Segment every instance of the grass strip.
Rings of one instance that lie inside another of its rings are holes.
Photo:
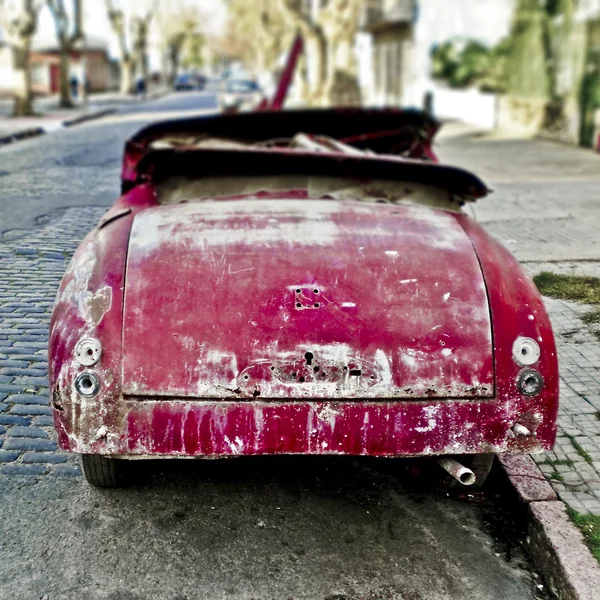
[[[585,314],[581,317],[584,322],[588,324],[600,323],[600,277],[565,275],[548,272],[543,272],[533,278],[533,279],[541,294],[547,296],[559,299],[576,301],[593,306],[595,310]],[[596,336],[600,335],[598,332],[594,332]]]
[[[576,524],[583,534],[586,543],[594,557],[600,562],[600,515],[583,515],[570,508],[566,509],[572,521]]]

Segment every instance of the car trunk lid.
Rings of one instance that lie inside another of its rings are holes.
[[[426,207],[329,200],[290,199],[262,200],[256,198],[198,202],[149,209],[136,215],[131,232],[126,278],[123,341],[123,392],[128,395],[194,398],[320,398],[324,399],[490,397],[494,394],[493,356],[489,308],[483,277],[471,242],[451,212]]]

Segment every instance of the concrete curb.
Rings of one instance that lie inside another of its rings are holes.
[[[58,128],[49,129],[42,127],[33,128],[22,130],[4,137],[0,137],[0,147],[22,140],[43,135],[54,131]],[[78,124],[97,119],[116,113],[119,110],[116,108],[103,109],[76,117],[60,122],[58,129],[71,127]]]
[[[119,110],[116,108],[112,108],[108,109],[103,109],[92,113],[80,115],[80,116],[62,122],[62,127],[70,127],[81,123],[100,118],[113,114],[114,114]]]
[[[101,109],[97,111],[75,117],[61,122],[59,128],[67,128],[92,120],[101,118],[118,112],[119,108],[115,108]],[[0,138],[0,147],[22,140],[43,135],[50,132],[45,127],[36,127],[17,132]],[[141,102],[143,103],[158,99],[169,93],[171,89],[165,88],[148,94]],[[51,131],[57,130],[53,127]]]
[[[564,503],[560,501],[540,470],[529,455],[498,455],[498,461],[518,497],[520,505],[526,510],[527,530],[527,545],[529,553],[535,565],[540,571],[551,591],[558,600],[598,600],[600,587],[600,567],[585,544],[581,531],[569,520]]]
[[[46,129],[40,127],[33,128],[22,130],[6,136],[0,137],[0,147],[25,139],[42,135],[46,133]]]

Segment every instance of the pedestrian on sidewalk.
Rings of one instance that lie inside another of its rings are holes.
[[[136,95],[140,96],[141,98],[145,98],[146,92],[146,83],[144,77],[139,77],[136,83]]]
[[[73,74],[70,79],[70,81],[71,95],[74,100],[77,100],[78,96],[78,92],[79,84],[77,76]]]

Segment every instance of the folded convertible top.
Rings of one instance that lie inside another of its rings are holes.
[[[454,167],[439,165],[430,145],[440,125],[432,116],[418,110],[337,108],[304,110],[253,112],[166,121],[151,125],[138,132],[127,142],[123,164],[122,178],[124,191],[144,181],[159,182],[173,176],[193,177],[303,174],[358,178],[366,181],[373,179],[422,183],[445,189],[466,201],[486,196],[488,190],[481,180],[469,172]],[[296,143],[300,135],[305,143]]]

